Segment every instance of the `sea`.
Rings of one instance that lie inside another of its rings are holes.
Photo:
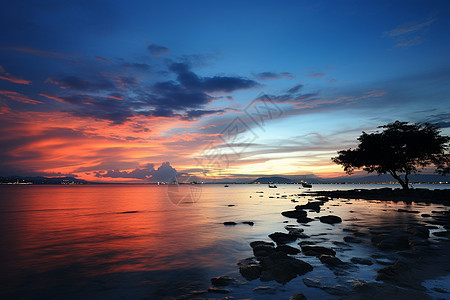
[[[323,288],[305,286],[303,278],[315,278],[323,286],[348,285],[356,279],[374,281],[377,267],[361,267],[344,276],[336,276],[314,257],[295,256],[313,265],[314,270],[287,283],[248,281],[240,275],[237,261],[253,256],[249,242],[260,240],[270,241],[268,235],[274,232],[286,232],[285,225],[299,225],[295,219],[284,218],[281,213],[314,198],[303,194],[309,191],[328,190],[369,189],[386,187],[399,188],[397,185],[315,184],[311,190],[291,184],[270,188],[266,185],[244,184],[229,184],[165,185],[112,185],[0,185],[0,299],[177,299],[233,297],[237,299],[286,299],[300,291],[310,299],[340,299]],[[336,247],[336,243],[349,233],[342,229],[355,226],[362,230],[388,224],[404,225],[410,222],[423,222],[420,215],[449,209],[441,205],[397,202],[336,199],[326,203],[321,213],[309,212],[311,218],[326,214],[339,215],[343,220],[342,224],[332,225],[314,221],[302,227],[312,240],[321,245],[335,248],[340,259],[347,262],[353,257],[366,257],[375,251],[368,241],[349,247]],[[233,276],[239,283],[227,288],[230,293],[220,294],[206,292],[211,285],[210,278],[223,275]],[[449,184],[423,185],[418,188],[449,189]],[[398,209],[419,210],[421,214],[405,214],[399,219]],[[235,222],[236,225],[226,226],[223,222]]]

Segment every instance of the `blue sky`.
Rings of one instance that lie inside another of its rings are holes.
[[[438,123],[449,134],[450,58],[450,4],[446,1],[103,1],[9,1],[0,12],[0,95],[3,154],[0,164],[3,174],[73,175],[91,180],[157,180],[164,170],[196,176],[247,177],[268,174],[314,174],[335,177],[343,172],[329,160],[338,150],[355,146],[358,134],[395,120]],[[263,94],[269,97],[271,105],[281,111],[260,125],[249,117],[245,108]],[[243,122],[239,134],[240,146],[224,138],[224,132],[237,118]],[[199,163],[207,152],[223,157],[220,166]]]

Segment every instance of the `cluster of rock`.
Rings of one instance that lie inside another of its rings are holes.
[[[294,241],[298,238],[290,234],[286,234],[279,232],[269,235],[276,241],[277,245],[273,242],[257,241],[250,243],[255,257],[244,259],[238,262],[239,270],[242,276],[248,280],[254,280],[259,278],[262,281],[269,281],[274,280],[281,283],[285,283],[300,275],[302,275],[313,270],[313,267],[309,264],[303,261],[290,256],[288,255],[297,254],[301,250],[284,244],[288,242]]]
[[[321,212],[320,211],[322,206],[332,198],[326,197],[320,197],[313,201],[309,201],[307,204],[301,205],[297,205],[294,210],[289,211],[285,211],[281,213],[283,216],[296,219],[298,223],[307,223],[313,221],[314,219],[307,217],[307,210],[311,210],[317,213]],[[324,223],[333,224],[342,222],[342,220],[339,216],[329,215],[327,216],[323,216],[319,217],[320,222]]]

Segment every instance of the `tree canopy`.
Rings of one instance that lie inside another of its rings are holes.
[[[332,161],[343,166],[345,172],[349,175],[353,173],[355,169],[363,169],[369,173],[376,172],[380,174],[390,173],[401,185],[404,189],[408,189],[409,175],[415,173],[428,166],[434,165],[437,172],[444,175],[450,173],[450,161],[449,148],[450,137],[441,134],[439,127],[428,123],[422,124],[418,123],[412,124],[405,122],[396,121],[385,125],[377,127],[385,130],[370,133],[362,132],[362,135],[358,138],[359,144],[356,149],[350,149],[338,151],[338,156],[333,158]]]

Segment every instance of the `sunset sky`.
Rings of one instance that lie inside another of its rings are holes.
[[[284,175],[314,174],[325,178],[344,175],[341,167],[333,164],[330,159],[338,150],[354,147],[361,132],[375,130],[377,126],[398,120],[413,122],[432,122],[442,126],[444,134],[450,135],[450,1],[445,1],[203,1],[44,1],[17,1],[2,2],[0,25],[0,176],[74,176],[91,181],[130,182],[164,181],[176,174],[184,178],[248,178],[271,174]]]

